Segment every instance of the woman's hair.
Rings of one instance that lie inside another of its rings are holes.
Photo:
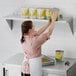
[[[24,39],[24,34],[27,35],[28,35],[29,29],[32,29],[32,21],[24,21],[21,25],[21,29],[22,33],[21,42],[22,44],[25,40]]]

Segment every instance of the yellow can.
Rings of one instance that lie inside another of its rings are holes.
[[[55,57],[56,61],[62,61],[63,59],[63,52],[65,51],[60,50],[56,50],[56,52]]]
[[[35,8],[30,8],[29,11],[29,18],[37,18],[37,9]]]
[[[29,15],[29,8],[24,8],[21,13],[22,18],[23,17],[27,17],[28,19]]]
[[[49,9],[46,9],[46,19],[51,19],[52,13],[53,12]]]
[[[45,19],[46,17],[46,9],[37,9],[37,18],[40,19]]]

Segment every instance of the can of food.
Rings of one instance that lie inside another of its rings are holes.
[[[29,18],[37,18],[37,9],[35,8],[30,8],[29,11]]]
[[[46,19],[51,19],[52,13],[53,12],[49,9],[46,9]]]
[[[45,19],[46,17],[46,9],[37,9],[37,18],[40,19]]]
[[[29,8],[23,8],[21,11],[21,16],[24,17],[28,18],[29,16]]]
[[[63,61],[63,55],[64,51],[62,50],[56,50],[55,57],[56,61]]]

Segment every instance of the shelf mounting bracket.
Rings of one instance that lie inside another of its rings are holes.
[[[11,30],[13,29],[13,20],[10,20],[6,19],[7,22]]]

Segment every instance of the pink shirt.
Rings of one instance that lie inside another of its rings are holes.
[[[48,40],[50,36],[49,35],[48,33],[43,33],[45,34],[42,34],[38,36],[24,36],[25,41],[26,42],[22,43],[24,54],[24,59],[22,65],[22,72],[28,74],[30,74],[29,61],[29,59],[41,56],[41,46],[44,42]]]

